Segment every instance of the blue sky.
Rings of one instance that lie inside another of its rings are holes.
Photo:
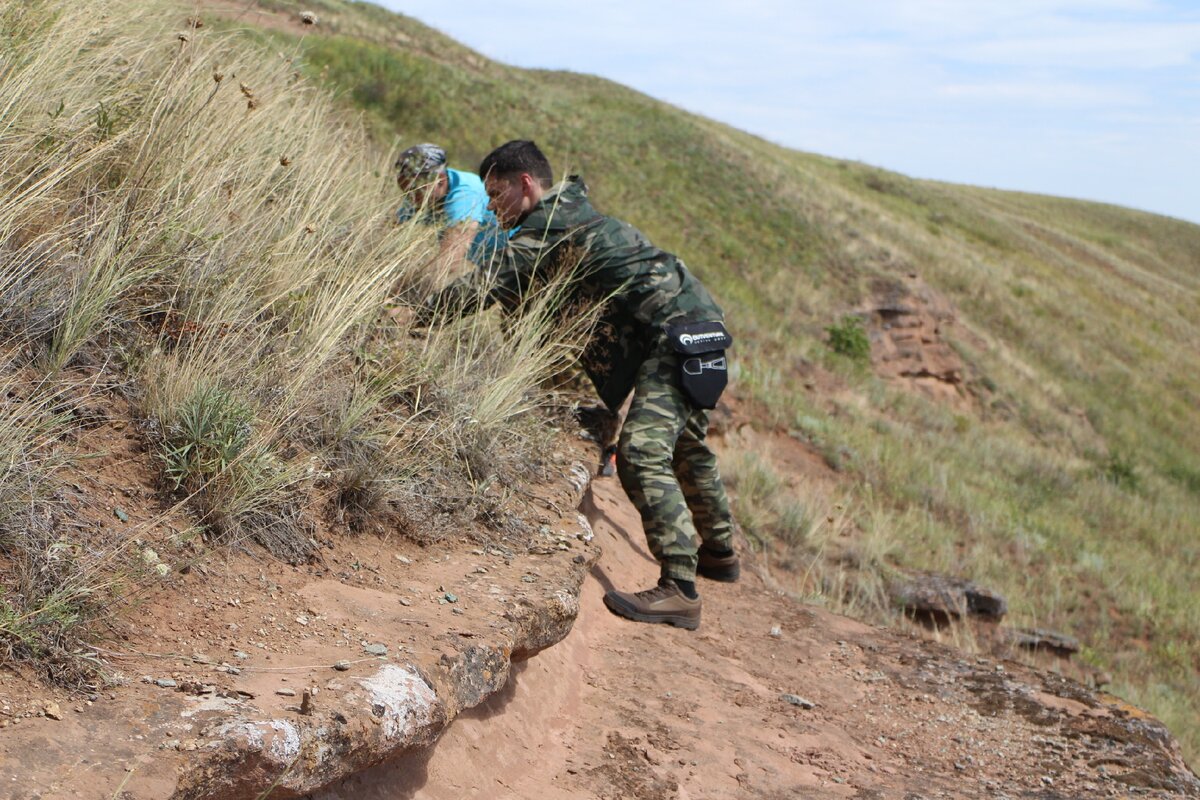
[[[1200,222],[1200,0],[845,0],[838,2],[803,0],[612,0],[582,4],[533,0],[382,0],[381,4],[424,21],[491,58],[519,66],[564,69],[602,75],[656,97],[801,150],[870,163],[918,177],[1106,201]]]

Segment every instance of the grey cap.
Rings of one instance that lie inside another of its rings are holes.
[[[445,150],[439,146],[429,143],[423,143],[406,149],[398,158],[395,164],[398,180],[406,182],[441,171],[445,167],[447,160]]]

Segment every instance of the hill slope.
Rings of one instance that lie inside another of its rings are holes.
[[[660,245],[679,253],[724,302],[739,338],[736,396],[758,423],[809,442],[847,477],[840,488],[783,504],[761,490],[786,469],[768,454],[734,453],[726,463],[747,532],[800,567],[795,590],[870,615],[884,614],[881,587],[896,566],[960,573],[1006,592],[1017,621],[1071,632],[1085,641],[1084,662],[1113,675],[1116,692],[1151,709],[1178,731],[1191,758],[1200,753],[1199,601],[1192,589],[1200,547],[1200,376],[1193,367],[1200,344],[1200,226],[1112,206],[917,180],[864,165],[788,150],[597,78],[568,73],[517,69],[490,61],[415,21],[366,4],[321,0],[304,5],[322,16],[316,31],[301,31],[294,3],[265,0],[247,14],[240,4],[216,3],[231,24],[302,58],[303,67],[362,109],[380,145],[393,148],[429,139],[446,145],[454,165],[469,168],[494,145],[510,138],[535,137],[556,163],[587,177],[598,207],[634,222]],[[893,335],[895,318],[913,310],[929,319],[944,366],[906,368],[905,342]],[[853,311],[865,319],[874,349],[875,370],[830,352],[826,330]],[[813,509],[835,502],[847,507],[834,526]],[[854,543],[834,562],[824,558],[844,531]]]
[[[420,139],[442,140],[463,165],[510,136],[536,136],[561,165],[587,174],[599,206],[629,218],[685,258],[722,298],[738,338],[735,387],[721,416],[725,469],[744,531],[793,594],[877,621],[907,625],[890,607],[889,582],[918,568],[972,577],[1011,598],[1010,621],[1077,634],[1086,645],[1073,672],[1156,711],[1197,754],[1197,492],[1197,227],[1106,206],[909,180],[880,170],[785,150],[595,78],[497,66],[419,24],[367,5],[325,1],[314,33],[289,3],[0,0],[0,323],[5,333],[0,384],[0,522],[0,726],[40,712],[29,686],[40,678],[100,695],[113,637],[162,634],[130,613],[158,591],[175,601],[223,558],[267,548],[259,591],[283,560],[313,567],[330,544],[351,548],[359,531],[401,532],[418,541],[511,541],[536,550],[540,510],[527,490],[556,460],[563,420],[541,381],[561,369],[571,336],[533,313],[501,337],[490,314],[413,336],[390,307],[429,282],[430,232],[392,225],[388,148]],[[936,633],[972,645],[972,631],[952,626]],[[341,93],[335,104],[302,71]]]

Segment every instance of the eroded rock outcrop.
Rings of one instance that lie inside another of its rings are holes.
[[[1003,596],[970,580],[931,573],[914,573],[892,581],[888,586],[889,595],[897,608],[919,621],[936,626],[941,626],[970,617],[980,618],[992,622],[999,622],[1007,612],[1007,601]]]
[[[883,377],[906,384],[932,398],[956,405],[969,405],[970,398],[965,386],[965,364],[946,339],[947,330],[955,323],[956,315],[951,303],[921,280],[916,274],[910,273],[903,278],[877,282],[871,299],[862,311],[871,341],[871,359],[874,370]]]
[[[442,540],[433,548],[374,536],[330,538],[317,561],[294,567],[241,556],[190,574],[149,600],[124,633],[127,642],[113,652],[118,684],[70,713],[26,718],[0,735],[0,760],[22,788],[16,797],[122,797],[126,800],[230,800],[301,797],[379,762],[432,743],[459,714],[486,701],[507,684],[513,665],[564,639],[577,617],[581,582],[599,555],[588,520],[576,511],[590,479],[590,470],[576,464],[557,480],[533,489],[508,537],[482,531]],[[71,769],[86,754],[90,770]]]

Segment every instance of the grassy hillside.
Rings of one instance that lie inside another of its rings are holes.
[[[966,574],[1008,593],[1016,620],[1076,633],[1088,644],[1084,659],[1115,674],[1116,690],[1169,722],[1194,760],[1200,753],[1200,600],[1193,590],[1200,545],[1200,375],[1194,367],[1200,347],[1200,226],[1112,206],[917,180],[864,165],[788,150],[600,79],[571,73],[516,69],[489,61],[415,21],[365,4],[320,0],[303,4],[323,17],[316,31],[302,35],[291,21],[298,4],[265,0],[257,5],[278,16],[225,22],[286,52],[299,48],[303,68],[366,113],[367,125],[385,149],[431,139],[446,145],[456,166],[471,168],[494,144],[515,137],[534,137],[558,165],[587,177],[599,208],[631,220],[662,246],[678,252],[726,304],[738,341],[738,391],[765,423],[813,442],[849,477],[845,525],[860,537],[852,570],[862,590],[876,586],[892,564]],[[967,404],[942,405],[887,381],[827,348],[825,328],[913,272],[958,309],[949,342],[965,363]],[[750,534],[785,539],[801,554],[819,552],[832,534],[816,509],[830,497],[772,498],[779,471],[767,458],[745,453],[728,465]],[[837,596],[844,584],[816,570],[802,592]],[[814,369],[838,390],[810,389]]]
[[[456,166],[472,167],[496,142],[533,136],[560,166],[586,175],[598,207],[628,219],[686,260],[724,302],[738,340],[736,397],[760,426],[809,442],[843,475],[839,484],[788,496],[780,461],[767,452],[733,452],[726,467],[748,535],[798,565],[797,592],[883,620],[880,585],[897,566],[961,573],[1007,593],[1016,622],[1067,630],[1087,642],[1086,661],[1113,674],[1116,691],[1169,722],[1193,761],[1200,752],[1200,601],[1194,592],[1200,522],[1199,227],[1109,206],[913,180],[880,169],[787,150],[593,77],[496,65],[416,22],[365,4],[312,0],[320,25],[302,26],[296,2],[0,1],[0,181],[0,322],[6,331],[0,434],[0,641],[10,656],[70,661],[77,643],[71,632],[156,577],[142,547],[185,549],[198,531],[235,546],[252,539],[292,559],[315,547],[312,526],[426,513],[495,514],[495,498],[534,455],[548,426],[530,425],[538,378],[556,369],[562,354],[536,314],[527,328],[499,338],[489,318],[414,338],[385,311],[398,290],[428,283],[429,236],[386,224],[395,198],[387,153],[418,140],[443,142]],[[828,347],[828,330],[915,275],[954,306],[958,320],[944,334],[966,367],[955,402],[937,402]],[[114,526],[112,508],[85,535],[70,525],[94,443],[96,406],[127,408],[142,467],[154,474],[164,516],[184,510],[197,528],[176,537],[157,524]]]

